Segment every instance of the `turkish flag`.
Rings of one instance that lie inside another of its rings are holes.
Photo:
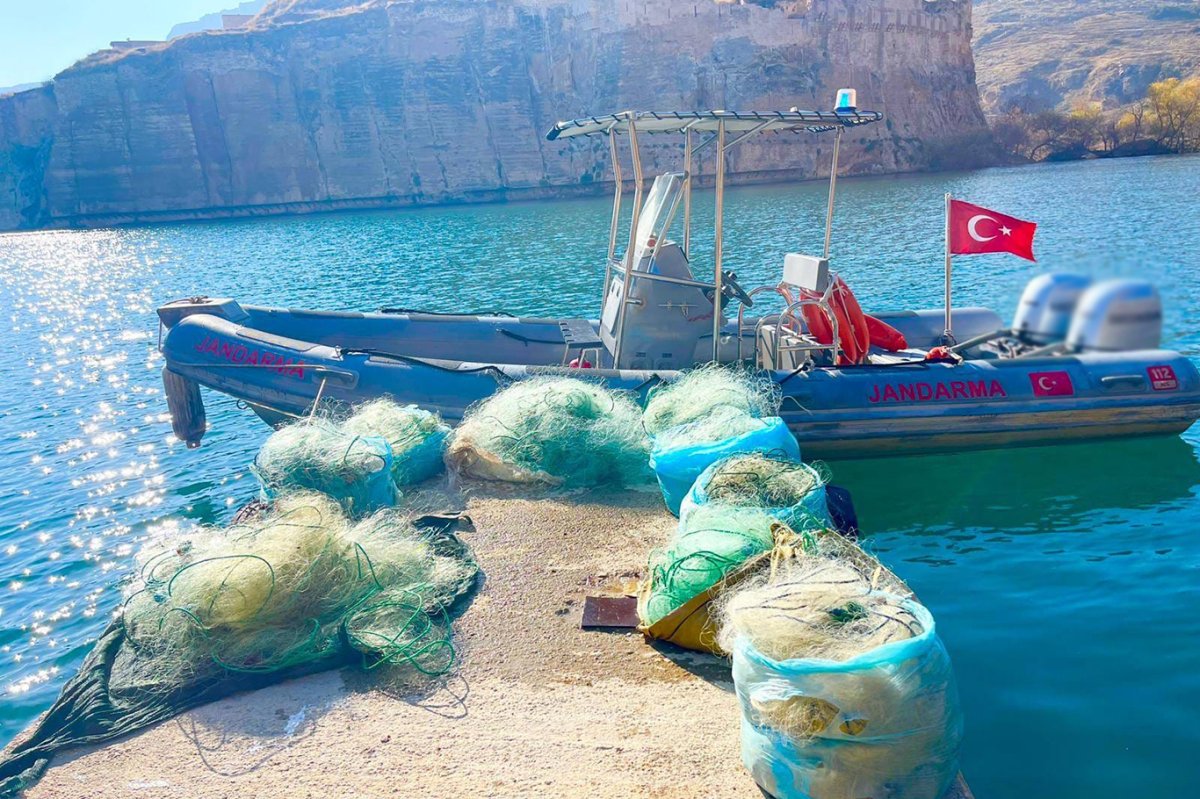
[[[1049,372],[1034,372],[1029,375],[1034,395],[1040,397],[1065,396],[1073,396],[1075,392],[1069,372],[1063,371],[1051,371]]]
[[[1033,241],[1037,227],[1036,223],[1026,221],[952,198],[950,208],[950,245],[952,254],[1009,253],[1036,262],[1033,252]]]

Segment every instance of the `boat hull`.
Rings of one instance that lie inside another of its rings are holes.
[[[834,458],[867,457],[1180,433],[1200,417],[1200,376],[1190,360],[1174,351],[1150,350],[1007,360],[981,360],[833,368],[773,374],[783,393],[782,414],[809,457]],[[371,340],[374,346],[351,349],[284,336],[252,326],[253,316],[233,318],[200,312],[173,321],[161,346],[169,372],[245,402],[272,424],[309,412],[315,399],[352,404],[382,396],[436,410],[453,423],[462,417],[467,408],[515,380],[541,375],[567,375],[599,380],[614,388],[645,394],[653,385],[676,378],[679,372],[565,368],[559,365],[569,351],[549,334],[551,320],[477,319],[490,330],[505,329],[515,351],[507,357],[535,361],[518,365],[442,359],[387,351],[387,337]],[[314,323],[314,338],[331,337]],[[395,349],[410,350],[398,336]],[[412,321],[397,319],[398,327]]]

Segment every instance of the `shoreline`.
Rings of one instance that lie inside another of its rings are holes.
[[[134,228],[167,225],[264,219],[288,219],[390,211],[435,211],[442,209],[532,204],[553,200],[582,201],[611,197],[615,185],[613,180],[590,184],[510,189],[481,190],[427,202],[414,201],[410,198],[363,198],[310,202],[120,214],[99,214],[74,217],[39,227],[0,229],[0,236],[46,233],[61,231]],[[1134,153],[1126,155],[1108,155],[1055,160],[1027,161],[1014,160],[975,168],[921,171],[869,172],[839,175],[839,182],[856,182],[866,180],[911,179],[939,175],[958,175],[989,171],[1095,162],[1114,162],[1140,158],[1151,159],[1200,157],[1200,153]],[[784,170],[777,172],[740,173],[730,176],[727,186],[732,189],[827,183],[828,175],[802,176],[797,172]],[[697,176],[696,187],[702,189],[712,189],[712,176]],[[626,192],[632,192],[633,181],[625,180]]]

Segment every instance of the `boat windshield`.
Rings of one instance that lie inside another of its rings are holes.
[[[647,256],[656,252],[659,245],[670,229],[680,202],[685,184],[685,172],[668,172],[657,177],[645,201],[638,221],[633,263],[634,269],[639,269]]]

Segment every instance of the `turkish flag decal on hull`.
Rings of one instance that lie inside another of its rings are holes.
[[[1036,223],[1026,221],[958,200],[951,200],[950,217],[950,245],[952,254],[1009,253],[1036,262],[1033,251],[1033,242],[1037,227]]]
[[[1038,397],[1073,396],[1075,392],[1071,378],[1067,371],[1052,371],[1050,372],[1034,372],[1029,375],[1034,395]]]

